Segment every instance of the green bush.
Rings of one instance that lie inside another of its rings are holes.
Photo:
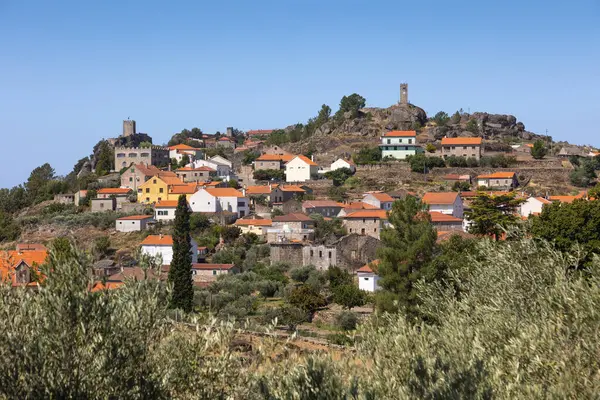
[[[348,331],[355,330],[357,326],[358,322],[358,317],[355,312],[347,311],[343,311],[336,316],[336,325],[344,331]]]
[[[302,266],[291,269],[289,273],[291,278],[296,282],[305,283],[308,279],[310,275],[313,271],[317,271],[315,267],[311,265],[307,265],[309,266]]]
[[[358,151],[360,152],[353,154],[353,161],[358,165],[371,164],[380,162],[382,158],[381,153],[379,147],[364,147]]]
[[[452,187],[453,192],[454,191],[459,192],[468,191],[471,189],[471,185],[467,182],[461,181],[455,181]]]
[[[333,334],[328,334],[326,338],[331,343],[336,345],[345,346],[349,346],[354,344],[354,340],[350,337],[345,334],[341,333],[331,333]]]
[[[253,174],[253,178],[256,180],[281,181],[285,180],[285,175],[283,170],[255,170]]]
[[[445,167],[445,163],[443,159],[439,157],[429,157],[423,154],[415,154],[417,155],[407,157],[407,161],[409,162],[412,171],[422,173],[426,172],[434,168],[441,168]]]

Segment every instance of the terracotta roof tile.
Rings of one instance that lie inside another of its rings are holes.
[[[176,208],[178,205],[178,201],[176,200],[162,200],[155,204],[154,208]]]
[[[263,194],[267,195],[271,193],[272,189],[267,185],[259,185],[257,186],[248,186],[246,189],[246,194],[249,195],[258,195]]]
[[[127,216],[116,219],[118,220],[139,220],[152,219],[153,217],[149,215],[134,215],[130,216]]]
[[[363,266],[357,270],[357,274],[358,272],[365,273],[372,273],[377,270],[377,266],[378,266],[380,262],[381,261],[377,259]]]
[[[480,137],[464,137],[448,138],[444,137],[446,138],[442,138],[441,143],[443,145],[481,145],[482,143],[482,138]]]
[[[173,244],[173,239],[171,235],[148,235],[140,244],[140,245],[165,246],[172,246]]]
[[[382,136],[387,137],[416,137],[416,131],[391,131],[386,133]]]
[[[515,172],[495,172],[497,173],[487,174],[477,176],[477,179],[511,179],[515,176]]]
[[[307,157],[303,155],[300,155],[293,157],[293,159],[298,158],[307,164],[311,166],[315,166],[319,165],[317,164],[313,161]],[[289,163],[291,160],[287,162]]]
[[[249,135],[267,135],[272,133],[274,131],[271,129],[268,129],[264,130],[250,130],[246,132]]]
[[[258,226],[272,226],[272,220],[270,219],[240,219],[236,220],[235,225],[244,226],[251,226],[249,225]]]
[[[97,191],[98,194],[122,195],[128,193],[132,190],[128,188],[102,188]]]
[[[232,188],[205,188],[204,190],[213,196],[218,197],[234,197],[243,198],[244,194],[240,191],[236,189]]]
[[[176,145],[167,147],[170,149],[168,150],[200,150],[198,149],[193,147],[185,144],[178,144]]]
[[[343,206],[336,202],[332,200],[307,200],[302,203],[302,208],[311,208],[328,207],[332,207],[339,208],[343,207]]]
[[[354,211],[350,213],[343,217],[341,218],[347,218],[345,219],[354,218],[369,218],[388,219],[387,214],[388,213],[384,210],[376,209],[378,210],[364,210]]]
[[[429,213],[431,217],[431,221],[435,223],[436,222],[462,222],[463,220],[452,215],[445,214],[440,212],[430,211]]]
[[[263,154],[260,156],[255,160],[260,161],[274,161],[287,162],[291,160],[296,156],[292,155],[269,154]]]
[[[172,194],[191,194],[195,193],[198,189],[198,184],[196,183],[188,183],[190,184],[177,185],[173,185],[169,187],[169,193]]]
[[[457,192],[426,192],[422,199],[423,202],[430,205],[433,204],[453,204],[456,200],[458,196],[459,196]]]
[[[381,202],[392,202],[395,200],[389,194],[385,193],[370,193],[374,198]]]
[[[234,268],[234,264],[215,264],[195,263],[197,264],[192,264],[192,269],[201,270],[230,270]]]

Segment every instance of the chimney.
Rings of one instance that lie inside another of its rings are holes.
[[[269,189],[269,191],[272,191],[272,185],[270,181],[269,181],[268,185]]]
[[[246,197],[246,189],[244,186],[241,191],[242,191],[243,196]]]
[[[314,162],[314,156],[315,155],[311,154],[311,161]]]

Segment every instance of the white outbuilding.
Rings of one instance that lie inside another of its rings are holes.
[[[358,282],[359,289],[369,292],[374,292],[380,289],[378,282],[380,278],[374,271],[373,268],[375,268],[378,263],[378,259],[357,270]]]
[[[154,221],[153,217],[149,215],[135,215],[118,218],[115,222],[115,229],[120,232],[136,232],[146,230],[150,224]]]

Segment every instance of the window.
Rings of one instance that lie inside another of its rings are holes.
[[[353,250],[351,252],[351,258],[352,260],[356,259],[356,252],[357,251]]]
[[[362,222],[365,223],[366,221],[364,218]]]
[[[153,181],[153,184],[156,184],[157,182],[157,181],[155,178]]]
[[[412,144],[412,139],[408,139],[408,144]]]
[[[313,257],[314,256],[314,252],[311,248],[310,252],[310,256]]]
[[[146,193],[150,193],[150,189],[148,188],[146,188],[145,191]]]
[[[217,271],[215,270],[212,271],[213,275],[217,275]]]
[[[328,253],[328,258],[331,259],[332,257],[332,253],[330,250]]]
[[[323,251],[319,251],[319,258],[322,258],[323,257],[322,252]]]
[[[466,150],[467,148],[467,146],[463,146],[463,150]]]
[[[159,203],[161,201],[161,197],[158,197],[157,201],[158,200]]]
[[[149,202],[150,200],[150,198],[148,197],[146,197],[146,202]]]
[[[148,153],[141,153],[140,157],[141,155],[141,157],[146,158],[150,157],[150,154]]]
[[[365,233],[365,228],[362,228],[361,230],[361,234],[364,235]]]
[[[129,153],[129,154],[128,156],[132,158],[133,158],[137,157],[137,154],[135,153]]]
[[[387,144],[391,144],[391,139],[387,139]]]
[[[353,231],[351,227],[349,230],[350,233],[353,233],[351,232]]]
[[[122,221],[119,221],[119,224],[122,225]]]
[[[376,233],[377,232],[377,228],[374,228],[374,232]]]
[[[365,281],[368,281],[369,279],[370,278],[367,277],[363,278]]]
[[[131,177],[129,177],[129,182],[133,182],[133,178]]]
[[[159,188],[159,193],[164,193],[164,189],[163,188]]]
[[[475,150],[477,148],[474,146],[472,146],[472,150]]]

